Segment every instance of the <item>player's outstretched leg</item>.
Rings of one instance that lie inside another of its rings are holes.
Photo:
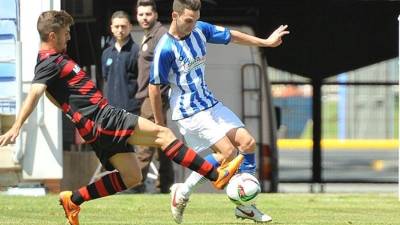
[[[236,172],[240,165],[240,162],[233,165],[230,163],[224,166],[224,169],[218,171],[213,165],[202,158],[192,149],[184,145],[182,141],[178,140],[171,130],[168,128],[157,125],[145,118],[139,117],[136,125],[134,134],[128,139],[128,142],[133,145],[139,145],[160,147],[167,157],[174,161],[174,162],[190,169],[202,175],[208,179],[215,182],[217,187],[221,188],[226,185],[233,173],[233,169]]]
[[[272,218],[268,215],[262,212],[259,209],[258,210],[254,204],[249,206],[241,205],[237,206],[235,210],[235,216],[238,218],[244,219],[248,219],[252,220],[256,222],[268,222],[272,221]]]
[[[161,148],[165,155],[174,162],[192,170],[204,176],[208,179],[215,182],[218,178],[218,171],[211,164],[206,161],[201,157],[192,149],[184,145],[182,141],[178,140],[171,130],[168,128],[160,126],[140,116],[135,127],[135,131],[132,136],[128,139],[128,143],[132,145],[152,146]]]
[[[71,225],[79,225],[79,220],[78,215],[80,211],[80,207],[74,203],[73,203],[71,199],[72,193],[71,191],[64,191],[59,194],[59,201],[63,208],[67,219],[70,224]]]

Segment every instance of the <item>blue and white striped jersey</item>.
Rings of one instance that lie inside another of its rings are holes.
[[[169,84],[171,89],[169,99],[172,112],[172,120],[177,120],[189,117],[198,112],[210,108],[219,102],[213,95],[207,86],[204,79],[206,55],[206,43],[229,44],[231,37],[229,29],[204,22],[198,21],[190,35],[181,40],[177,39],[168,33],[161,38],[158,43],[155,51],[153,63],[150,72],[150,84]]]

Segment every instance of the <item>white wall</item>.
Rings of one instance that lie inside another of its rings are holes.
[[[61,179],[63,174],[62,167],[62,134],[61,115],[59,110],[46,98],[42,97],[37,108],[28,119],[24,126],[20,136],[22,140],[21,147],[16,146],[17,155],[23,168],[23,179]],[[23,93],[22,98],[24,99],[30,87],[30,84],[34,76],[34,68],[39,48],[39,36],[36,27],[37,19],[41,12],[51,9],[60,9],[60,0],[20,0],[20,34],[22,46],[22,64],[21,68],[23,85],[22,86]],[[38,110],[43,112],[43,120],[40,120]]]

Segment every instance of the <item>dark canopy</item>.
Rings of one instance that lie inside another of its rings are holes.
[[[237,25],[251,25],[259,36],[265,37],[281,24],[288,24],[291,34],[285,38],[284,43],[281,47],[275,49],[265,48],[264,52],[270,66],[317,80],[398,56],[398,22],[397,18],[400,12],[400,1],[380,0],[262,0],[202,0],[201,19],[210,22]],[[101,49],[97,48],[101,36],[107,34],[109,19],[114,10],[124,10],[132,13],[137,0],[107,0],[97,1],[93,0],[93,16],[91,20],[94,26],[90,26],[90,32],[80,32],[88,27],[83,24],[77,24],[74,29],[79,34],[76,41],[81,43],[74,43],[78,57],[83,65],[92,64],[96,56],[101,54]],[[172,0],[157,0],[158,9],[161,21],[168,23],[171,19]],[[87,47],[83,34],[87,34],[94,44],[90,55],[79,50],[80,46]],[[71,1],[62,0],[64,5],[68,5]]]
[[[268,60],[269,65],[280,69],[312,78],[320,79],[343,72],[351,70],[398,56],[398,22],[397,18],[400,12],[400,1],[382,1],[338,0],[310,1],[302,0],[259,0],[255,1],[249,0],[203,0],[202,19],[217,23],[246,24],[251,25],[256,31],[259,36],[266,36],[281,24],[288,24],[291,34],[285,38],[284,43],[280,48],[264,50]],[[161,14],[169,16],[170,1],[158,1],[162,9]]]

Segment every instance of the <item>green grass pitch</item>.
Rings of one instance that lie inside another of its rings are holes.
[[[351,224],[390,225],[400,224],[400,204],[396,194],[377,194],[261,194],[257,200],[257,206],[273,217],[273,221],[267,224],[294,225],[347,225]],[[103,225],[131,225],[142,224],[146,225],[155,224],[160,225],[175,224],[170,215],[169,202],[169,195],[146,194],[144,195],[118,195],[84,203],[80,215],[80,224]],[[50,195],[43,197],[21,197],[0,195],[0,225],[66,225],[62,208],[58,204],[58,199],[56,195]],[[185,212],[183,224],[207,224],[211,225],[226,224],[255,224],[251,221],[235,219],[233,212],[234,206],[224,194],[194,194]]]

